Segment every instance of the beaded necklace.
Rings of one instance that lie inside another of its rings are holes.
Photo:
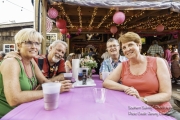
[[[59,61],[52,66],[50,64],[48,60],[48,57],[46,56],[49,68],[48,73],[48,78],[51,78],[56,76],[60,62],[61,61]]]
[[[22,59],[22,61],[26,75],[27,76],[29,81],[31,85],[31,89],[34,90],[37,85],[37,83],[33,83],[33,80],[32,80],[34,77],[35,81],[37,81],[33,70],[32,71],[32,66],[31,66],[31,70],[33,74],[32,78],[31,79],[27,73],[27,70],[25,65],[23,61]],[[32,63],[30,61],[31,65],[32,65]]]

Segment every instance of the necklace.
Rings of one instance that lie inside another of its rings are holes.
[[[24,68],[26,74],[28,78],[30,78],[28,74],[27,73],[26,67],[23,61],[22,59],[22,61]],[[31,69],[32,71],[32,68]]]
[[[55,76],[56,76],[58,69],[58,68],[60,61],[56,63],[55,63],[51,66],[47,56],[49,55],[46,55],[47,61],[49,67],[48,74],[47,78],[51,78]]]
[[[23,58],[22,60],[22,64],[23,62],[24,69],[29,81],[30,81],[31,87],[33,90],[37,84],[35,81],[35,84],[34,85],[32,80],[34,77],[35,80],[36,81],[37,81],[34,73],[31,66],[31,69],[33,76],[31,79],[27,73],[27,70],[25,65],[23,61]]]

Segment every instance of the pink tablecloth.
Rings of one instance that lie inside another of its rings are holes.
[[[92,89],[95,87],[85,87],[83,88],[74,88],[69,92],[60,94],[59,106],[58,109],[52,111],[48,111],[44,110],[43,101],[43,99],[27,103],[25,103],[19,106],[10,112],[1,119],[4,120],[174,120],[174,119],[168,116],[161,115],[155,110],[145,104],[139,100],[132,96],[127,95],[122,92],[110,90],[107,89],[107,98],[105,103],[104,104],[100,103],[95,103],[93,96]],[[102,87],[102,81],[98,79],[100,78],[96,75],[92,77],[95,81],[97,85],[96,87]]]

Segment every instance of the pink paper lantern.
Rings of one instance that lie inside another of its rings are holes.
[[[83,30],[80,28],[79,27],[78,32],[81,32]]]
[[[58,29],[62,29],[66,28],[66,21],[62,19],[60,19],[56,21],[56,27],[60,28]]]
[[[70,39],[71,35],[70,37],[70,34],[67,34],[66,37]]]
[[[58,11],[56,9],[52,8],[51,7],[48,11],[48,16],[53,19],[55,19],[58,15]]]
[[[118,30],[116,26],[111,26],[110,31],[111,33],[115,34],[117,31]]]
[[[113,15],[113,19],[114,23],[119,24],[123,23],[125,19],[125,16],[123,12],[117,12]]]
[[[67,28],[63,28],[65,29],[59,29],[62,34],[66,34],[67,32]]]
[[[157,26],[156,29],[158,32],[162,32],[164,30],[164,26],[161,24]]]

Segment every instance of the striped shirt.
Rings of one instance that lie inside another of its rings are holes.
[[[151,45],[148,50],[147,53],[152,54],[150,55],[154,56],[154,54],[159,53],[161,56],[161,58],[164,53],[163,48],[157,44],[153,44],[155,45]]]

